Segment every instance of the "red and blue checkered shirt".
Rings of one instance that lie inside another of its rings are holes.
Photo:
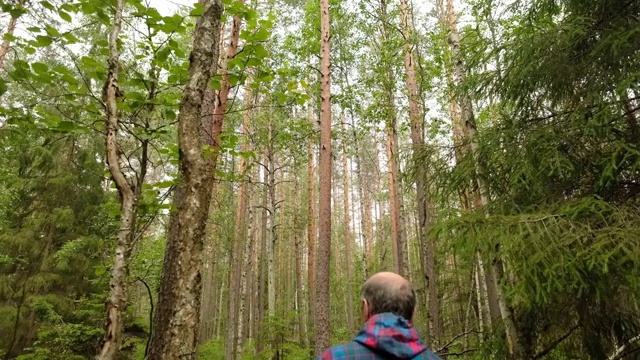
[[[437,355],[428,349],[411,323],[402,317],[391,313],[383,313],[372,316],[364,325],[357,336],[349,343],[330,348],[317,359],[322,360],[346,360],[350,359],[365,360],[398,359],[416,359],[441,360]]]

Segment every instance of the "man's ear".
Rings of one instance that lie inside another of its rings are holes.
[[[361,313],[362,321],[365,322],[370,318],[370,305],[366,299],[362,297],[361,302]]]

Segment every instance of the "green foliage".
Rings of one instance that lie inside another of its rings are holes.
[[[260,332],[258,335],[259,340],[266,344],[265,348],[262,353],[257,354],[257,359],[270,359],[277,357],[284,359],[296,360],[307,359],[311,350],[307,348],[302,347],[300,343],[295,339],[300,339],[300,334],[297,332],[295,324],[297,315],[295,311],[291,311],[284,316],[280,317],[276,316],[272,317],[267,317],[260,326]]]

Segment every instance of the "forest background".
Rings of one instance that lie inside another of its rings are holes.
[[[154,0],[2,0],[1,5],[0,88],[0,355],[5,359],[180,359],[306,359],[333,344],[350,340],[359,327],[359,295],[363,281],[376,271],[393,270],[411,279],[418,295],[415,325],[433,351],[448,359],[633,359],[640,354],[640,122],[640,2],[632,0],[442,0],[412,2],[405,0],[204,0],[197,3]]]

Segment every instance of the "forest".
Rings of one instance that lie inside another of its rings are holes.
[[[0,357],[5,360],[112,359],[309,359],[333,345],[350,341],[360,328],[361,289],[366,278],[380,271],[394,271],[411,281],[418,301],[413,324],[431,350],[444,359],[604,359],[640,359],[640,0],[0,0]]]

